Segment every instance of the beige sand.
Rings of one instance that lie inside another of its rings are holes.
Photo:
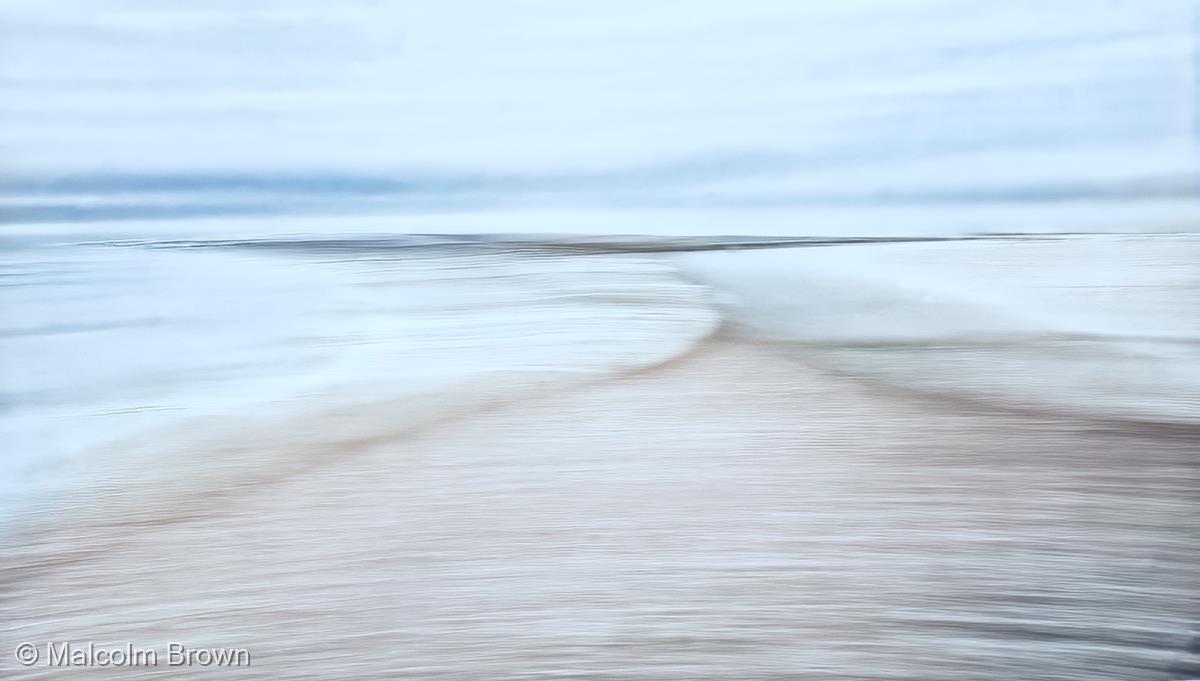
[[[228,496],[191,519],[117,528],[43,530],[11,551],[2,607],[5,643],[60,641],[238,647],[250,650],[253,666],[233,670],[191,669],[214,678],[689,679],[1163,679],[1196,663],[1185,652],[1195,614],[1194,586],[1200,583],[1197,433],[984,410],[883,392],[803,366],[779,348],[717,340],[667,366],[436,425],[409,438],[381,440],[367,452],[330,452],[326,464]],[[75,669],[81,678],[125,678],[185,671],[160,669]],[[73,670],[16,667],[7,650],[0,668],[9,679],[61,676]]]

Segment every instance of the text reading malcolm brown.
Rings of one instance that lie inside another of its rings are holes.
[[[41,645],[25,642],[17,646],[14,652],[17,662],[23,666],[74,667],[245,667],[252,665],[249,650],[237,648],[200,648],[172,642],[160,649],[136,646],[132,643],[103,646],[95,643],[78,644],[69,642],[47,642]]]

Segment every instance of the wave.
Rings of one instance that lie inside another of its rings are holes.
[[[106,269],[135,269],[149,280],[132,282],[128,290],[89,290],[88,296],[119,295],[130,305],[171,311],[152,327],[129,324],[77,326],[73,335],[12,336],[10,350],[57,373],[32,375],[1,426],[13,432],[12,493],[2,506],[26,516],[84,510],[97,522],[138,522],[142,517],[199,513],[241,489],[363,453],[434,423],[604,377],[638,371],[679,357],[714,330],[719,322],[704,287],[681,279],[670,264],[634,253],[611,258],[571,257],[555,252],[530,253],[511,248],[481,251],[416,236],[382,241],[251,241],[197,244],[146,242],[135,248],[90,248]],[[82,366],[64,356],[92,343],[98,360],[114,345],[113,362]],[[155,375],[145,359],[171,345],[197,348],[197,355],[174,354]],[[76,414],[77,434],[69,443],[52,434],[65,413]],[[91,296],[43,313],[77,316],[97,303]],[[427,247],[423,257],[399,257],[389,245],[405,249]],[[301,262],[278,258],[278,249],[314,256]],[[223,348],[210,341],[229,336]],[[43,395],[36,403],[21,396]]]
[[[792,356],[860,379],[923,393],[972,399],[1010,408],[1048,408],[1088,416],[1182,423],[1200,423],[1200,403],[1194,398],[1200,388],[1200,324],[1190,312],[1195,306],[1194,262],[1200,259],[1200,239],[1195,236],[1090,236],[1050,239],[955,241],[918,244],[867,244],[827,250],[679,256],[687,275],[724,293],[718,299],[735,335],[799,348]]]
[[[22,297],[55,323],[20,327],[46,333],[0,334],[14,358],[24,352],[47,371],[26,387],[13,383],[8,422],[21,463],[11,480],[30,496],[21,507],[34,512],[50,510],[41,502],[108,509],[94,517],[128,521],[169,508],[183,515],[213,508],[218,489],[229,492],[372,451],[429,425],[602,378],[627,375],[676,360],[712,334],[779,346],[781,361],[801,362],[893,389],[1011,408],[1053,409],[1091,417],[1184,424],[1200,422],[1196,400],[1200,355],[1190,274],[1200,252],[1196,236],[988,235],[925,238],[568,236],[564,235],[413,235],[322,237],[303,235],[221,239],[97,240],[61,248],[87,253],[108,271],[139,273],[120,290],[100,276],[82,299]],[[114,294],[131,307],[170,311],[151,325],[74,319]],[[193,355],[175,354],[158,374],[148,374],[145,358],[128,348],[195,347]],[[78,437],[67,445],[51,434],[64,413],[74,415]],[[83,365],[65,359],[90,345],[95,361]],[[53,279],[52,259],[31,268]],[[195,342],[230,335],[223,346]],[[77,276],[92,271],[68,259]]]

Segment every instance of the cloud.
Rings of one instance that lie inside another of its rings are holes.
[[[1157,147],[1190,140],[1192,37],[1186,3],[983,3],[945,0],[816,2],[765,1],[568,3],[544,1],[266,2],[51,1],[6,7],[0,14],[0,142],[9,175],[96,172],[383,172],[573,174],[676,163],[699,157],[743,157],[764,154],[873,163],[872,173],[901,156],[960,149],[967,154],[1031,146],[1053,149]]]

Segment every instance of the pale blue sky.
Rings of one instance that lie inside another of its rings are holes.
[[[974,183],[1158,176],[1194,172],[1195,4],[1173,0],[939,1],[785,0],[560,2],[547,0],[475,1],[314,1],[10,0],[0,5],[0,152],[10,176],[90,172],[435,172],[556,176],[662,168],[671,173],[720,165],[719,191],[732,193],[804,189],[827,191],[851,185],[878,188]]]

